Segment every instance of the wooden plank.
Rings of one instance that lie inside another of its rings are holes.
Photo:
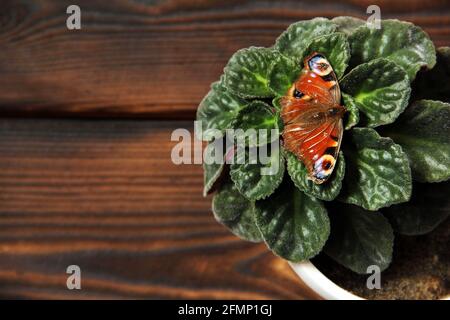
[[[218,78],[231,54],[240,48],[251,46],[270,46],[278,35],[292,22],[317,16],[332,17],[342,15],[366,16],[367,5],[378,4],[381,8],[382,18],[397,18],[411,21],[423,27],[431,36],[437,46],[450,45],[450,8],[446,0],[423,0],[377,1],[370,0],[322,1],[307,0],[301,1],[174,0],[170,1],[82,0],[76,1],[82,10],[82,30],[69,32],[66,27],[66,8],[73,1],[31,0],[2,0],[0,14],[0,111],[5,115],[24,115],[63,116],[67,115],[108,117],[115,116],[191,119],[200,100],[207,92],[210,83]]]
[[[216,222],[210,211],[210,198],[202,198],[202,170],[200,165],[174,165],[170,159],[171,150],[175,143],[169,140],[173,129],[180,127],[191,129],[191,122],[104,121],[2,119],[0,123],[0,259],[0,298],[201,298],[256,299],[267,298],[300,299],[313,297],[298,280],[285,261],[272,255],[263,244],[254,244],[241,241]],[[66,267],[73,264],[80,265],[82,273],[82,290],[69,291],[66,287]]]

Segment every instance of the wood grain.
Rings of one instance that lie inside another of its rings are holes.
[[[191,127],[189,122],[41,120],[0,120],[0,257],[0,298],[149,298],[300,299],[312,297],[296,277],[286,262],[272,255],[263,244],[254,244],[241,241],[216,222],[210,211],[210,198],[202,198],[202,170],[200,165],[174,165],[170,159],[171,149],[176,142],[170,142],[170,133],[177,127]],[[73,264],[80,265],[82,272],[82,291],[66,290],[66,267]]]
[[[366,17],[366,7],[376,3],[381,7],[382,18],[397,18],[411,21],[423,27],[430,35],[437,46],[450,45],[450,7],[445,0],[416,0],[382,1],[366,0],[324,1],[306,0],[302,1],[172,0],[163,1],[127,0],[102,1],[98,0],[77,0],[82,12],[82,31],[69,31],[66,27],[66,8],[73,1],[65,0],[2,0],[0,14],[0,110],[4,115],[37,116],[49,116],[142,117],[172,119],[192,119],[199,101],[207,93],[210,83],[218,78],[228,59],[237,49],[250,46],[271,46],[278,35],[292,22],[317,16],[332,17],[342,15]]]

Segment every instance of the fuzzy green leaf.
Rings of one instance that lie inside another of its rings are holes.
[[[254,242],[258,242],[262,241],[261,234],[255,223],[254,204],[241,195],[231,181],[229,181],[223,185],[217,194],[213,197],[213,212],[216,219],[218,221],[230,229],[230,231],[242,239]]]
[[[437,49],[437,63],[433,69],[419,73],[413,87],[413,91],[416,99],[424,99],[437,100],[450,103],[450,47],[441,47]]]
[[[218,138],[214,133],[212,129],[216,129],[223,133],[224,133],[226,129],[231,128],[235,118],[240,110],[248,104],[245,100],[227,91],[219,81],[213,84],[211,89],[201,102],[197,111],[197,121],[201,121],[201,134],[197,130],[197,138],[200,140],[210,141],[214,138]]]
[[[280,96],[284,96],[295,81],[298,77],[300,73],[301,69],[301,65],[288,58],[284,56],[280,56],[274,60],[269,70],[269,87],[275,95]]]
[[[383,271],[388,267],[392,259],[394,237],[392,228],[386,218],[378,212],[369,212],[358,207],[350,205],[334,207],[330,215],[331,223],[331,235],[324,249],[325,253],[347,268],[359,274],[366,274],[368,266],[377,265]]]
[[[272,104],[276,109],[279,113],[280,112],[282,108],[281,103],[281,99],[284,97],[280,96],[275,97],[272,101]]]
[[[242,49],[236,52],[231,58],[224,70],[224,85],[234,93],[244,98],[262,98],[273,97],[274,95],[268,86],[268,71],[273,60],[281,54],[269,48],[255,47],[251,47],[246,49]]]
[[[356,29],[349,39],[352,50],[350,65],[355,66],[365,63],[377,58],[385,58],[396,63],[405,70],[410,80],[414,79],[417,72],[422,66],[426,66],[431,69],[436,64],[436,58],[434,45],[428,36],[421,28],[414,25],[412,23],[395,20],[381,20],[381,29],[371,28],[367,26],[362,26]]]
[[[235,156],[234,162],[230,167],[230,175],[240,193],[251,200],[256,200],[264,198],[273,193],[275,189],[279,186],[283,178],[285,169],[284,158],[275,143],[274,144],[265,146],[258,148],[242,149],[238,149]],[[256,161],[250,159],[252,152]],[[268,158],[261,157],[262,154]]]
[[[352,95],[357,107],[365,116],[365,124],[370,127],[375,127],[380,125],[392,123],[407,106],[409,97],[411,91],[408,78],[405,72],[394,63],[384,59],[377,59],[367,63],[362,64],[352,70],[341,80],[341,89],[348,94]]]
[[[313,181],[308,179],[308,171],[304,164],[293,154],[289,152],[286,152],[287,168],[289,174],[296,187],[307,194],[316,198],[327,201],[331,201],[337,197],[341,189],[345,171],[345,161],[342,151],[339,155],[336,167],[329,180],[322,184],[315,184]]]
[[[204,175],[204,181],[203,196],[206,197],[211,190],[214,184],[222,174],[224,166],[224,163],[215,164],[217,163],[209,164],[203,163]]]
[[[204,175],[204,186],[203,195],[205,196],[211,192],[215,189],[217,184],[219,184],[227,172],[224,172],[225,164],[229,162],[226,161],[233,156],[234,152],[234,144],[227,145],[224,140],[226,136],[224,136],[219,139],[214,140],[207,145],[204,151],[204,159],[203,163]],[[224,153],[226,146],[228,149]]]
[[[419,100],[408,108],[401,116],[396,123],[385,128],[383,128],[382,133],[392,138],[396,143],[400,144],[409,158],[413,176],[414,179],[423,182],[438,182],[450,179],[450,104],[437,101],[427,100]]]
[[[256,223],[267,245],[275,254],[280,256],[285,259],[296,262],[311,258],[320,252],[326,241],[329,235],[330,229],[328,216],[325,208],[322,203],[318,200],[305,194],[298,189],[289,181],[285,181],[281,187],[271,196],[264,200],[257,201],[255,205]]]
[[[380,137],[375,130],[368,128],[353,128],[351,132],[351,144],[346,144],[344,150],[346,157],[346,174],[344,180],[344,186],[339,199],[344,202],[361,206],[367,210],[375,210],[395,204],[408,201],[411,195],[412,184],[411,173],[407,156],[402,150],[400,146],[396,144],[389,138]]]
[[[223,171],[224,165],[223,152],[219,155],[217,155],[214,153],[222,147],[223,148],[223,139],[219,139],[207,145],[204,152],[205,158],[203,163],[204,175],[204,183],[203,196],[206,196],[212,188],[214,184],[220,176]],[[215,161],[218,160],[220,156],[220,161]]]
[[[264,145],[278,138],[280,132],[279,127],[279,117],[274,108],[261,101],[254,101],[247,106],[241,109],[236,117],[234,128],[243,130],[241,134],[245,135],[246,144],[251,147]],[[240,136],[238,131],[235,136]],[[271,130],[275,130],[273,135]],[[252,130],[254,134],[251,136]]]
[[[366,21],[358,18],[347,16],[340,16],[332,19],[331,21],[338,26],[338,31],[341,32],[345,33],[347,35],[351,35],[357,28],[366,23]]]
[[[336,25],[326,18],[316,18],[311,20],[297,22],[290,25],[286,31],[282,33],[278,39],[276,40],[275,47],[281,53],[299,63],[303,55],[305,49],[314,38],[335,32],[337,27]]]
[[[350,49],[349,44],[347,40],[347,36],[343,33],[333,33],[318,37],[312,40],[305,50],[303,54],[303,58],[304,58],[314,52],[318,52],[322,54],[327,58],[331,65],[337,77],[337,78],[341,78],[348,65],[350,57]]]
[[[449,217],[450,213],[450,183],[449,181],[441,183],[433,184],[427,184],[415,183],[413,186],[413,193],[411,201],[390,207],[385,210],[396,232],[406,235],[422,235],[430,232],[435,229],[438,225]]]
[[[349,130],[353,127],[357,125],[360,121],[359,110],[352,96],[342,92],[342,97],[344,105],[347,110],[347,111],[344,123],[345,123],[345,130]]]

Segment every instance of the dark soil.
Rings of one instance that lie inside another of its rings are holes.
[[[396,235],[393,260],[389,268],[381,273],[381,289],[369,289],[365,286],[369,275],[358,275],[338,264],[324,254],[320,255],[312,260],[318,269],[339,286],[361,297],[368,299],[441,299],[450,295],[449,269],[450,255],[449,249],[450,237],[450,218],[429,234],[421,236],[404,236]]]

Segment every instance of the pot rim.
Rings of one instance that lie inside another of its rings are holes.
[[[305,284],[321,297],[328,300],[366,300],[344,289],[336,284],[327,277],[316,267],[309,261],[304,261],[297,263],[289,262],[289,264],[297,275],[302,279]]]
[[[306,285],[322,298],[329,300],[367,300],[348,291],[339,286],[332,281],[327,277],[316,267],[309,261],[306,261],[297,263],[289,262],[289,264],[294,271]],[[450,300],[450,295],[447,295],[439,300]]]

